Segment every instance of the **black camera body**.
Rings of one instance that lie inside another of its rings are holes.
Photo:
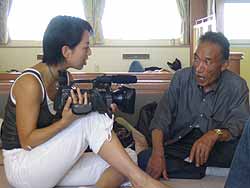
[[[88,104],[72,104],[71,107],[73,113],[78,115],[87,114],[92,111],[97,111],[100,113],[108,113],[108,115],[111,115],[110,106],[113,102],[117,105],[120,111],[131,114],[134,113],[134,109],[136,93],[135,89],[124,86],[123,85],[117,89],[113,91],[111,87],[112,83],[121,84],[128,84],[137,82],[136,76],[126,75],[121,75],[109,76],[105,75],[96,77],[96,79],[90,80],[72,80],[68,85],[67,80],[67,73],[67,71],[59,72],[59,84],[57,90],[57,92],[54,103],[54,109],[61,115],[65,104],[70,94],[71,89],[74,89],[74,84],[87,83],[92,83],[92,89],[80,89],[82,94],[86,92],[88,96]]]

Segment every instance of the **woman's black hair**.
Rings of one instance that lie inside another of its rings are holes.
[[[93,32],[93,30],[90,24],[86,21],[80,18],[69,16],[56,16],[51,20],[46,29],[43,38],[43,58],[42,62],[48,64],[57,64],[63,61],[64,58],[61,51],[62,47],[65,45],[69,46],[72,50],[75,46],[79,44],[82,39],[82,36],[85,31],[88,31],[91,35]]]

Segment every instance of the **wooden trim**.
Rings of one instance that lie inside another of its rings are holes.
[[[170,83],[170,81],[165,81],[167,82],[149,83],[144,83],[128,84],[127,86],[131,88],[135,88],[138,95],[139,94],[163,94],[168,87],[169,87]],[[13,82],[0,82],[0,95],[5,95],[9,93],[11,86]],[[91,84],[81,84],[80,87],[83,88],[89,89],[91,88]],[[116,89],[118,88],[118,86],[114,86],[111,88]]]
[[[8,95],[8,94],[10,90],[11,84],[14,82],[9,82],[5,81],[7,82],[0,82],[0,95]]]
[[[159,73],[109,73],[105,73],[107,75],[114,75],[118,74],[129,75],[136,75],[137,77],[137,83],[131,84],[127,84],[128,87],[135,88],[137,92],[137,94],[144,94],[149,95],[156,94],[160,94],[164,93],[167,88],[168,88],[171,81],[173,74],[171,73],[165,72],[161,72]],[[21,73],[0,73],[0,94],[8,94],[10,89],[11,85],[14,81],[20,74]],[[80,79],[91,80],[95,78],[98,76],[103,75],[104,73],[89,73],[77,72],[73,72],[72,74],[74,79]],[[80,84],[80,87],[89,89],[93,86],[90,84]],[[115,89],[120,86],[116,84],[113,84],[112,88]]]
[[[14,80],[20,75],[20,71],[19,73],[0,73],[0,82],[5,81],[9,81]]]
[[[241,52],[230,52],[229,60],[229,64],[228,69],[240,75],[240,62],[243,58],[244,60],[244,54]]]
[[[104,75],[104,74],[109,76],[112,75],[133,75],[137,76],[137,79],[140,80],[171,80],[173,73],[167,72],[154,72],[140,73],[133,72],[135,73],[123,72],[118,72],[116,73],[112,72],[98,73],[94,73],[76,72],[71,72],[72,75],[74,79],[93,79],[97,77],[98,76]],[[14,80],[22,73],[18,72],[20,73],[0,73],[0,81],[2,81],[6,80],[6,81],[10,80]]]
[[[74,79],[94,79],[98,76],[104,75],[104,74],[108,76],[113,75],[132,75],[137,76],[138,81],[143,80],[171,80],[173,73],[167,72],[156,72],[158,73],[152,72],[143,73],[137,72],[133,73],[127,72],[120,72],[114,73],[114,72],[96,73],[89,73],[77,72],[73,72],[71,73]]]

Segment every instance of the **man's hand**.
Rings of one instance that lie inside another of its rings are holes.
[[[218,139],[218,135],[212,130],[211,130],[206,133],[193,144],[190,154],[189,158],[193,163],[194,161],[197,167],[201,166],[207,162],[210,152],[212,149],[214,145]]]
[[[156,153],[153,152],[149,160],[146,171],[149,175],[155,179],[159,179],[161,176],[162,174],[163,176],[163,178],[167,180],[168,178],[166,168],[166,163],[164,155],[160,155]]]

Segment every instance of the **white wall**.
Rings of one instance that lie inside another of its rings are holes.
[[[36,58],[37,54],[41,53],[41,48],[0,48],[0,71],[4,71],[12,69],[22,70],[27,67],[31,66],[37,63],[37,62]]]
[[[132,60],[122,60],[122,53],[128,53],[132,54],[137,53],[150,53],[150,60],[140,60],[144,67],[155,66],[164,68],[168,68],[166,62],[169,61],[171,62],[175,60],[176,57],[182,61],[184,66],[189,66],[189,47],[135,47],[137,48],[129,47],[92,47],[92,54],[89,58],[88,65],[81,71],[92,72],[125,72],[127,71]],[[42,51],[42,49],[38,47],[34,48],[26,47],[27,48],[17,47],[10,47],[6,48],[4,47],[0,48],[0,71],[4,71],[12,69],[16,69],[22,71],[24,68],[32,66],[38,62],[36,58],[38,53],[39,55]]]

